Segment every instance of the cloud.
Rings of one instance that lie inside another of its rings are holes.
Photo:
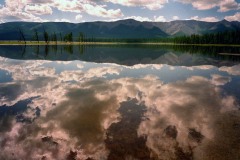
[[[121,71],[122,70],[118,67],[100,67],[98,68],[92,68],[87,71],[87,74],[85,74],[86,79],[87,78],[98,77],[102,77],[106,75],[106,74],[115,75],[113,74],[119,75]]]
[[[13,11],[9,8],[3,7],[5,8],[0,9],[0,19],[2,19],[2,21],[31,21],[38,22],[45,21],[39,17],[33,15],[25,12],[17,11]]]
[[[77,139],[75,146],[80,145],[82,149],[86,154],[97,157],[100,153],[101,157],[106,157],[107,153],[104,143],[106,129],[111,123],[116,122],[118,104],[114,94],[109,97],[105,99],[99,99],[96,95],[96,91],[101,94],[104,94],[104,90],[108,90],[112,86],[107,87],[105,83],[100,81],[96,81],[91,84],[91,80],[89,83],[85,84],[86,85],[90,84],[87,89],[83,89],[79,88],[71,89],[67,92],[67,99],[61,103],[55,108],[48,112],[44,120],[47,125],[50,122],[55,123],[57,127],[53,130],[61,130],[65,132],[69,133],[69,137]],[[110,124],[103,126],[107,120]],[[98,85],[94,85],[95,82]],[[81,103],[78,102],[81,101]]]
[[[125,16],[127,17],[119,18],[111,19],[109,20],[110,22],[117,21],[124,19],[126,20],[129,19],[134,19],[134,20],[142,22],[147,21],[151,21],[153,20],[148,17],[136,16]]]
[[[166,22],[166,20],[164,16],[157,16],[159,17],[155,16],[154,17],[154,21],[157,22]]]
[[[96,3],[92,1],[88,1],[68,0],[36,0],[38,1],[30,0],[22,0],[17,3],[14,1],[6,0],[5,5],[0,7],[0,17],[1,21],[46,21],[37,16],[46,15],[48,15],[53,13],[53,8],[60,10],[58,11],[67,12],[80,13],[84,12],[90,15],[98,17],[109,18],[118,18],[123,17],[123,14],[120,9],[106,9],[107,5],[99,5]]]
[[[117,102],[115,88],[120,86],[116,84],[111,85],[98,79],[107,74],[119,74],[120,69],[114,66],[91,68],[84,73],[80,70],[84,68],[84,64],[80,63],[75,64],[77,68],[73,75],[80,78],[75,78],[67,71],[63,72],[59,75],[56,74],[54,68],[42,67],[40,66],[48,63],[48,61],[29,61],[19,62],[14,60],[7,61],[0,59],[6,62],[0,66],[0,68],[10,65],[7,70],[11,73],[15,83],[7,85],[0,85],[0,93],[1,97],[5,97],[5,100],[0,102],[5,102],[9,104],[14,100],[17,102],[24,96],[31,97],[43,93],[28,106],[29,110],[34,109],[37,105],[40,109],[42,118],[30,125],[17,123],[11,118],[11,133],[14,129],[14,134],[7,132],[0,134],[7,143],[4,144],[4,151],[0,151],[0,157],[7,159],[11,152],[23,159],[41,159],[43,155],[50,159],[65,159],[71,149],[77,152],[77,157],[83,159],[90,157],[97,159],[100,157],[107,159],[108,152],[105,148],[104,142],[106,130],[112,123],[117,122],[118,114],[116,109],[120,106]],[[77,87],[73,84],[66,82],[74,80],[83,87]],[[43,143],[42,137],[50,137],[48,141]],[[58,63],[63,66],[72,65],[68,63]],[[25,116],[31,117],[32,112],[27,112]],[[53,94],[53,90],[58,95]],[[37,149],[32,146],[38,146]],[[32,136],[28,136],[29,132]],[[111,95],[112,91],[115,93]],[[24,92],[28,93],[27,96]]]
[[[28,105],[28,110],[23,114],[29,117],[33,117],[33,111],[38,106],[42,114],[33,122],[29,124],[17,122],[14,117],[8,120],[11,129],[0,133],[0,142],[1,148],[0,155],[1,159],[40,159],[44,156],[49,159],[66,159],[71,149],[78,154],[76,159],[107,159],[109,152],[106,148],[106,137],[111,126],[117,133],[116,123],[122,120],[124,116],[128,116],[131,110],[121,111],[121,102],[128,102],[134,99],[144,108],[144,115],[138,118],[140,125],[136,137],[126,136],[131,143],[132,138],[145,137],[141,144],[148,147],[153,159],[176,159],[185,156],[191,156],[187,159],[230,159],[234,159],[239,150],[238,140],[240,132],[239,123],[240,119],[237,100],[235,97],[222,92],[222,86],[231,81],[230,77],[214,75],[208,79],[200,76],[195,76],[173,82],[163,83],[157,76],[144,74],[139,78],[125,77],[125,70],[121,73],[122,69],[127,68],[126,71],[149,67],[164,70],[165,66],[159,65],[142,64],[133,66],[123,67],[118,65],[85,63],[80,61],[68,62],[53,62],[42,60],[23,61],[9,59],[0,57],[0,68],[10,73],[14,82],[0,84],[0,97],[5,97],[4,104],[14,104],[26,98],[39,96]],[[223,67],[222,71],[239,74],[239,66]],[[192,67],[207,70],[213,68],[210,66]],[[109,75],[116,75],[121,78],[107,79]],[[130,121],[135,123],[136,118],[132,117],[134,121]],[[60,73],[54,69],[61,69]],[[117,143],[122,144],[122,140]],[[140,115],[134,113],[131,115]]]
[[[112,18],[119,18],[124,16],[120,9],[113,10],[113,9],[108,10],[104,7],[106,6],[96,5],[94,6],[90,4],[85,4],[83,7],[84,11],[90,15],[97,16],[97,17]]]
[[[226,72],[231,75],[236,75],[236,76],[240,75],[240,65],[234,65],[236,66],[228,67],[224,66],[219,68],[220,71],[222,71]]]
[[[211,70],[215,68],[214,66],[208,65],[201,65],[199,66],[193,66],[189,67],[185,66],[181,66],[181,68],[182,68],[193,71],[194,70]]]
[[[41,19],[41,18],[34,15],[28,12],[25,12],[24,9],[27,4],[27,1],[18,1],[18,3],[14,2],[15,1],[6,0],[5,3],[5,5],[1,8],[0,9],[0,19],[2,19],[4,21],[35,21],[39,22],[44,21],[46,20]],[[36,9],[38,10],[34,12],[40,14],[41,10],[45,8],[41,8],[40,9]],[[27,7],[27,10],[33,12],[32,8]],[[46,9],[49,10],[48,6]]]
[[[224,1],[220,1],[220,9],[217,11],[222,12],[226,12],[232,10],[236,10],[240,9],[240,4],[238,3],[234,0],[222,0]]]
[[[152,10],[156,10],[161,8],[165,5],[164,4],[168,3],[168,0],[157,0],[159,1],[151,0],[107,0],[107,2],[110,2],[115,4],[119,4],[124,6],[133,7],[140,7],[138,6],[142,7]]]
[[[83,16],[79,14],[77,15],[76,15],[75,19],[78,21],[82,20],[82,18]]]
[[[212,83],[217,86],[220,86],[225,85],[225,84],[230,82],[231,81],[231,77],[226,77],[219,75],[216,74],[212,75]]]
[[[49,3],[49,5],[59,10],[64,12],[68,12],[81,13],[83,10],[83,3],[80,2],[82,1],[72,0],[73,1],[65,0],[56,0],[51,3]]]
[[[200,18],[197,16],[193,16],[195,17],[192,17],[189,19],[201,21],[211,22],[215,22],[219,21],[219,19],[215,17],[206,17]]]
[[[230,16],[226,16],[225,19],[229,21],[240,21],[240,12],[235,13],[234,15]]]
[[[64,71],[59,75],[59,79],[64,82],[71,81],[81,81],[87,79],[91,79],[95,77],[102,78],[106,77],[108,75],[119,75],[121,71],[121,69],[116,67],[99,67],[95,68],[92,68],[88,70],[85,73],[80,70],[75,71]]]
[[[84,12],[90,15],[99,17],[108,18],[119,18],[123,16],[123,14],[120,9],[115,9],[117,10],[111,9],[106,9],[107,6],[105,5],[99,5],[96,3],[92,1],[83,1],[71,0],[73,1],[65,0],[57,0],[50,4],[50,5],[55,8],[56,8],[61,11],[65,12],[69,12],[80,13]]]
[[[175,20],[179,20],[179,17],[177,16],[173,16],[172,19]]]
[[[215,22],[219,21],[219,19],[215,17],[206,17],[199,19],[202,21],[211,22]]]
[[[33,4],[48,4],[53,2],[56,0],[27,0],[28,3]]]
[[[27,5],[24,10],[25,10],[25,12],[38,15],[46,15],[51,14],[53,13],[52,8],[46,5]]]
[[[193,7],[199,10],[206,10],[211,9],[217,7],[219,7],[218,11],[221,12],[226,12],[231,10],[235,10],[239,9],[240,5],[239,3],[238,3],[234,0],[220,0],[222,1],[216,0],[210,0],[212,1],[206,0],[177,0],[183,3],[190,4],[192,4]]]
[[[147,17],[137,16],[130,16],[123,18],[126,19],[133,19],[141,22],[146,21],[153,21],[151,19]]]
[[[138,130],[139,136],[147,136],[147,145],[156,159],[177,159],[180,157],[186,157],[183,159],[212,159],[208,156],[210,155],[222,157],[219,159],[227,159],[227,157],[234,157],[235,153],[230,151],[232,150],[227,148],[231,146],[231,142],[221,146],[224,137],[231,134],[231,138],[226,141],[233,142],[239,137],[234,132],[240,132],[240,129],[233,131],[234,130],[231,125],[238,121],[239,117],[235,119],[231,114],[238,115],[237,111],[236,99],[231,96],[222,96],[221,91],[219,88],[212,84],[211,80],[202,77],[194,76],[185,80],[167,84],[161,86],[159,90],[155,90],[150,94],[143,98],[147,107],[146,120],[142,122]],[[182,154],[177,154],[180,148]],[[240,148],[236,144],[235,149]],[[218,152],[223,149],[226,152]],[[216,125],[220,123],[223,125]],[[224,153],[231,153],[227,155]],[[201,87],[201,90],[197,89]],[[192,154],[194,156],[190,158]]]
[[[62,18],[64,19],[55,19],[54,22],[70,22],[70,20],[66,19]]]

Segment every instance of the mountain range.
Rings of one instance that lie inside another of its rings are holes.
[[[37,30],[39,34],[39,38],[43,40],[43,34],[44,28],[50,35],[56,33],[59,38],[60,33],[63,35],[72,32],[74,39],[77,39],[79,32],[85,33],[83,34],[88,37],[101,38],[161,38],[179,36],[183,35],[200,34],[213,33],[226,31],[233,30],[240,30],[240,22],[235,21],[231,22],[224,20],[217,22],[208,22],[192,20],[179,20],[168,22],[141,22],[131,19],[127,19],[111,22],[103,22],[99,21],[93,22],[76,23],[58,22],[42,22],[44,23],[36,22],[12,22],[4,23],[0,24],[0,40],[19,40],[20,35],[19,33],[19,29],[22,30],[27,40],[31,40],[34,34],[34,30]]]

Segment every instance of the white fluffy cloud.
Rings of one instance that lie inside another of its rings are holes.
[[[206,10],[211,9],[217,7],[219,7],[219,12],[226,12],[232,10],[236,10],[240,8],[240,4],[238,3],[234,0],[220,0],[222,1],[216,0],[210,0],[212,1],[208,0],[177,0],[183,3],[190,4],[192,4],[193,7],[199,10]]]
[[[112,4],[120,5],[126,7],[133,7],[144,8],[150,10],[157,10],[163,7],[170,0],[157,0],[159,1],[151,0],[21,0],[15,1],[9,0],[5,0],[5,4],[0,4],[0,23],[11,21],[47,21],[40,16],[45,15],[52,15],[54,10],[58,10],[62,12],[70,12],[75,14],[75,21],[82,21],[82,17],[78,16],[85,13],[91,16],[99,17],[107,19],[122,19],[123,17],[127,17],[135,19],[139,21],[159,21],[164,22],[172,19],[171,18],[167,20],[162,16],[150,18],[143,15],[139,16],[139,15],[129,17],[129,15],[124,15],[120,7],[118,8],[110,8],[109,4],[114,5]],[[179,0],[175,0],[187,4],[191,4],[195,8],[199,10],[206,10],[214,8],[218,8],[218,12],[226,12],[232,10],[240,10],[240,3],[236,0]],[[219,21],[216,17],[209,16],[204,18],[195,17],[196,21],[197,20],[212,22]],[[224,19],[231,21],[239,20],[240,16],[237,12],[234,16],[228,16]],[[172,20],[177,20],[180,18],[177,16],[173,16]]]
[[[225,85],[225,84],[230,82],[232,80],[231,77],[227,77],[216,74],[211,75],[212,77],[212,83],[217,86]]]
[[[58,11],[67,12],[80,13],[84,12],[90,15],[99,17],[108,18],[120,18],[124,15],[120,9],[107,9],[107,5],[99,5],[93,1],[85,0],[87,1],[69,0],[19,0],[18,2],[9,0],[5,0],[5,4],[0,6],[0,17],[1,21],[45,21],[38,16],[45,15],[49,14],[48,15],[53,13],[53,8],[60,10]],[[78,15],[76,17],[80,18]]]
[[[179,17],[177,16],[173,16],[172,19],[175,20],[179,20]]]
[[[123,17],[123,14],[120,9],[113,10],[113,9],[108,10],[104,7],[106,6],[98,5],[94,6],[90,4],[85,4],[83,7],[84,11],[90,15],[97,16],[97,17],[112,18],[118,18]]]
[[[208,17],[200,18],[197,16],[193,16],[195,17],[192,17],[189,19],[201,21],[212,22],[216,22],[220,20],[215,17]]]
[[[64,19],[56,19],[53,21],[58,22],[70,22],[70,20],[66,19],[62,18]]]
[[[76,159],[86,159],[90,157],[96,159],[107,159],[109,152],[105,145],[107,133],[111,133],[109,127],[123,119],[119,113],[122,102],[129,101],[129,99],[135,99],[146,107],[138,129],[138,137],[144,136],[146,139],[146,144],[154,159],[176,159],[179,149],[182,153],[179,155],[190,155],[195,156],[191,159],[220,159],[234,159],[238,153],[231,150],[239,151],[239,146],[236,142],[239,138],[240,128],[238,127],[240,118],[236,98],[230,95],[225,94],[219,86],[230,82],[231,78],[214,74],[210,79],[198,76],[193,76],[186,79],[175,82],[164,83],[158,77],[145,73],[139,78],[125,77],[124,73],[131,70],[149,67],[159,70],[163,70],[167,66],[159,65],[146,65],[142,64],[130,67],[125,71],[122,66],[110,64],[99,64],[87,63],[79,61],[71,62],[52,62],[43,60],[27,61],[14,60],[0,57],[0,68],[9,72],[13,78],[13,82],[0,84],[1,97],[10,97],[4,101],[1,99],[0,103],[11,105],[15,104],[19,101],[32,97],[36,97],[29,106],[28,110],[24,112],[24,116],[31,116],[34,111],[36,106],[41,109],[41,114],[32,124],[18,123],[13,119],[9,119],[9,131],[0,132],[2,148],[0,152],[1,159],[9,159],[9,154],[12,158],[25,159],[40,159],[43,157],[50,159],[64,159],[69,154],[69,150],[76,151],[77,155]],[[235,75],[239,74],[239,66],[223,67],[221,71],[227,71]],[[211,69],[212,66],[198,66],[191,69]],[[109,75],[119,75],[119,78],[102,79]],[[76,70],[64,70],[70,67],[76,66]],[[63,68],[60,73],[56,72],[55,68]],[[166,132],[166,129],[172,126],[170,132]],[[56,67],[48,67],[48,63]],[[17,85],[22,86],[18,91]],[[174,137],[171,131],[176,132]],[[91,68],[87,67],[91,64]],[[12,90],[16,92],[8,92]],[[41,139],[45,136],[45,140]]]
[[[83,16],[79,14],[78,15],[77,14],[75,18],[78,22],[79,21],[81,20]]]
[[[125,6],[135,7],[139,6],[152,10],[156,10],[162,8],[164,4],[168,3],[168,0],[157,0],[159,1],[153,0],[108,0],[106,1],[111,2],[115,4],[119,4]]]
[[[24,10],[28,13],[39,15],[51,14],[53,13],[52,8],[46,5],[27,5]]]
[[[240,65],[236,65],[231,67],[224,66],[219,69],[221,71],[227,72],[228,74],[233,75],[240,75]]]
[[[157,16],[159,17],[155,16],[154,17],[154,21],[159,22],[166,22],[166,18],[163,16]]]
[[[131,16],[123,18],[126,19],[132,19],[143,22],[144,21],[153,21],[151,19],[147,17],[137,16]]]
[[[222,97],[221,92],[217,86],[212,85],[211,81],[202,77],[193,76],[184,81],[169,84],[161,86],[159,90],[150,90],[153,92],[144,100],[147,106],[151,106],[153,109],[149,109],[145,115],[147,120],[142,122],[138,130],[139,136],[144,135],[148,135],[146,144],[157,158],[155,159],[178,159],[174,148],[181,147],[184,154],[185,153],[191,153],[195,157],[192,159],[211,159],[209,155],[223,157],[219,159],[226,159],[227,156],[232,157],[235,153],[227,155],[221,152],[218,152],[220,148],[224,149],[228,154],[227,148],[231,146],[217,145],[222,143],[222,138],[232,133],[224,132],[231,130],[230,123],[223,120],[224,118],[235,121],[231,114],[235,112],[238,106],[235,104],[236,100],[231,96]],[[171,133],[176,133],[176,137],[172,134],[165,133],[168,126],[174,126],[175,129]],[[191,128],[195,130],[195,133],[199,132],[199,136],[191,136],[190,132]],[[217,81],[223,81],[219,76]],[[226,125],[215,125],[219,123]],[[201,90],[197,89],[201,86]],[[235,141],[233,138],[231,142]]]
[[[206,18],[201,18],[202,21],[211,22],[215,22],[219,21],[219,19],[215,17],[204,17]]]
[[[27,4],[27,2],[23,0],[19,1],[17,3],[13,1],[7,0],[5,0],[5,5],[0,8],[0,19],[2,19],[2,21],[35,21],[43,21],[43,19],[32,14],[24,11],[24,9]],[[39,12],[39,9],[38,10]]]
[[[240,21],[240,12],[237,12],[237,13],[231,16],[226,16],[225,19],[229,21]]]
[[[79,2],[76,0],[71,1],[67,0],[55,0],[54,2],[49,4],[50,5],[55,8],[61,11],[68,12],[81,13],[83,10],[83,4],[80,2]]]
[[[2,19],[2,21],[32,21],[37,22],[46,21],[44,20],[39,17],[35,16],[35,15],[24,12],[13,12],[7,8],[4,8],[0,10],[0,19]]]
[[[222,12],[226,12],[232,10],[236,10],[240,9],[240,4],[238,3],[234,0],[222,0],[224,1],[220,1],[220,9],[218,11]]]
[[[99,17],[108,18],[119,18],[123,16],[123,14],[120,9],[106,9],[107,6],[105,5],[99,5],[96,3],[92,1],[83,1],[71,0],[73,1],[67,0],[57,0],[52,3],[50,3],[51,6],[56,8],[61,11],[68,12],[80,13],[84,12],[90,15]]]

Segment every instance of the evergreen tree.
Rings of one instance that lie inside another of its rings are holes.
[[[45,29],[44,30],[44,40],[46,43],[47,45],[49,42],[49,36]]]
[[[60,33],[60,41],[63,41],[62,33]]]
[[[79,42],[83,42],[84,40],[84,35],[81,31],[79,34]]]
[[[38,32],[35,28],[34,31],[34,37],[33,38],[35,42],[36,40],[39,44],[39,39]]]
[[[54,33],[52,36],[52,40],[53,42],[57,42],[57,36],[55,32]]]
[[[64,36],[64,41],[68,42],[72,42],[73,40],[72,32],[69,33]]]
[[[22,30],[19,28],[20,40],[20,41],[23,40],[26,45],[26,39],[24,34]]]

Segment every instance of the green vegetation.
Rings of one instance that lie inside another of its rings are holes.
[[[39,43],[39,39],[38,32],[35,28],[34,33],[34,35],[33,39]]]
[[[49,36],[45,29],[44,30],[44,39],[47,45],[49,42]]]
[[[19,28],[19,32],[20,36],[19,40],[22,41],[23,40],[26,45],[26,39],[22,30]]]
[[[39,35],[42,35],[36,30],[34,30],[32,41],[28,42],[27,42],[23,32],[19,27],[19,33],[20,37],[18,42],[14,41],[4,41],[0,42],[0,44],[47,44],[56,45],[58,41],[58,44],[82,44],[80,43],[87,44],[95,43],[102,44],[125,44],[129,43],[134,44],[152,44],[185,45],[232,45],[236,46],[240,45],[240,30],[232,31],[228,31],[210,34],[198,35],[185,36],[165,38],[147,38],[137,39],[131,38],[133,39],[106,38],[101,38],[87,37],[83,32],[79,32],[79,33],[78,37],[74,37],[73,33],[71,32],[66,34],[62,36],[62,33],[58,33],[58,37],[55,31],[53,34],[49,34],[43,27],[43,34],[42,32],[44,42],[39,40],[41,39]]]
[[[132,43],[164,43],[183,44],[221,44],[240,45],[240,30],[235,30],[237,31],[230,31],[220,32],[212,34],[196,35],[194,34],[190,36],[184,36],[169,38],[155,38],[149,39],[151,38],[139,39],[94,39],[93,37],[92,42],[113,42]],[[85,40],[89,41],[91,40],[87,39]]]
[[[84,42],[84,35],[81,31],[79,34],[79,42]]]
[[[57,36],[55,32],[53,32],[55,33],[51,35],[51,41],[57,43]]]
[[[195,35],[188,36],[184,36],[173,38],[173,42],[175,43],[192,44],[240,44],[240,30],[235,30],[237,31],[230,31],[220,32],[213,34]]]
[[[72,32],[69,33],[64,36],[64,41],[67,42],[73,42],[73,36]]]

